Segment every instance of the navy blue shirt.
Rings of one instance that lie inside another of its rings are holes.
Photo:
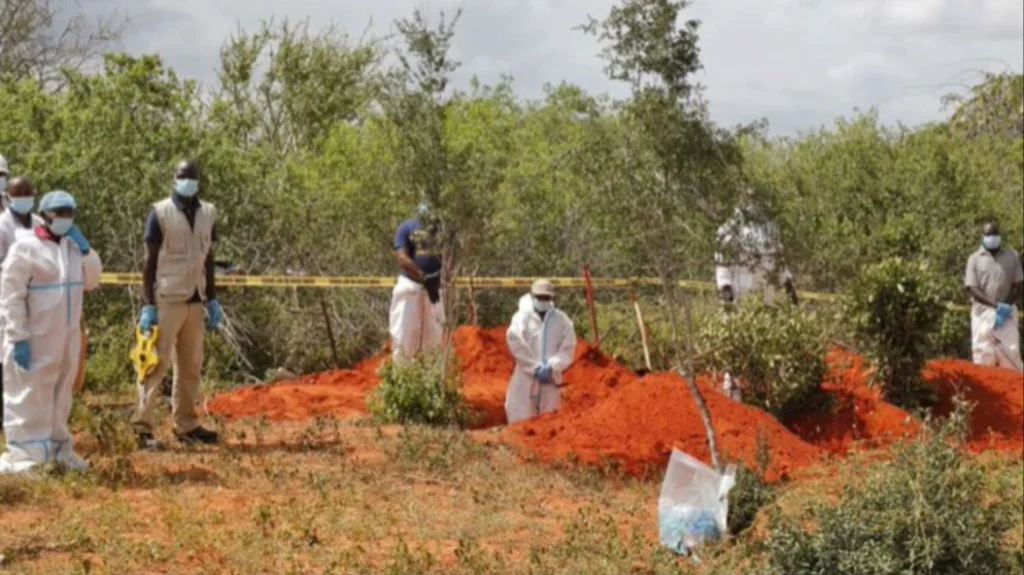
[[[155,210],[151,210],[146,220],[144,235],[144,240],[148,245],[159,249],[162,245],[163,241],[163,233],[157,216]],[[172,194],[171,198],[175,206],[183,212],[191,228],[194,229],[196,215],[199,205],[198,199],[194,198],[188,199],[182,198],[176,194]],[[202,302],[202,297],[198,289],[188,303],[197,303]],[[217,239],[216,226],[214,226],[211,233],[211,241],[216,243]]]
[[[402,223],[397,229],[394,241],[395,250],[404,248],[409,256],[426,275],[441,270],[440,246],[438,241],[436,229],[430,230],[424,228],[419,219],[411,219]],[[402,275],[407,275],[403,269]]]

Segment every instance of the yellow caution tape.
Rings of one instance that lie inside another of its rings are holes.
[[[217,285],[227,287],[294,287],[317,288],[392,288],[396,282],[394,277],[353,276],[345,277],[285,276],[259,276],[228,275],[217,277]],[[455,280],[455,285],[462,287],[485,288],[529,288],[536,278],[516,277],[496,277],[476,278],[460,277]],[[614,278],[591,278],[594,289],[621,289],[645,286],[661,286],[660,278],[645,277],[632,279]],[[103,273],[101,280],[101,285],[142,285],[142,275],[137,273]],[[715,283],[686,280],[681,280],[676,284],[681,288],[696,291],[717,291]],[[585,288],[585,279],[581,277],[549,278],[555,287],[575,288]],[[836,302],[840,298],[835,294],[800,291],[799,295],[802,299],[815,301]],[[956,311],[969,311],[971,307],[949,303],[946,308]]]

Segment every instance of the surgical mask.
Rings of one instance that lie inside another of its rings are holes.
[[[29,214],[35,206],[35,199],[32,197],[11,197],[9,200],[9,207],[16,213],[23,215]]]
[[[985,235],[982,239],[982,243],[985,248],[989,250],[998,250],[1001,246],[1001,237],[998,235]]]
[[[1,178],[0,176],[0,191],[6,191],[8,186],[8,181],[6,176],[2,176]]]
[[[175,193],[182,197],[189,198],[194,197],[198,191],[198,181],[193,179],[175,179]]]
[[[545,313],[549,311],[553,308],[553,302],[549,301],[544,301],[533,299],[533,308],[536,312],[541,314]]]
[[[73,225],[73,218],[54,217],[50,223],[49,228],[52,233],[57,236],[64,236],[69,232]]]

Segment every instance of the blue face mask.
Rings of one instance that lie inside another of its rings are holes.
[[[0,176],[0,191],[6,191],[8,186],[8,181],[6,176]]]
[[[191,179],[175,179],[175,193],[182,197],[189,198],[194,197],[198,191],[198,181]]]
[[[35,208],[35,199],[32,197],[12,197],[9,204],[10,208],[16,213],[23,215],[29,214]]]
[[[1001,237],[998,235],[985,235],[982,239],[982,243],[985,248],[989,250],[998,250],[1001,246]]]
[[[73,226],[73,218],[54,217],[49,225],[50,231],[55,235],[61,237],[67,234]]]

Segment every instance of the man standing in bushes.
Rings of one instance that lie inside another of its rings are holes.
[[[984,224],[982,230],[982,245],[968,260],[965,277],[965,286],[972,299],[972,343],[973,359],[976,364],[998,366],[1024,371],[1019,345],[1018,316],[1016,304],[1024,290],[1024,271],[1018,254],[1013,250],[1003,246],[996,222],[991,221]]]
[[[759,223],[751,219],[756,209],[750,207],[743,209],[737,208],[732,219],[718,230],[719,242],[721,250],[715,254],[716,283],[722,300],[728,310],[742,297],[751,293],[759,293],[769,305],[776,299],[776,286],[781,283],[793,303],[798,304],[798,298],[789,269],[778,267],[778,255],[781,248],[776,227],[770,223]],[[741,400],[740,389],[736,386],[730,373],[726,372],[723,378],[723,392],[736,400]]]
[[[77,208],[75,198],[63,190],[45,194],[39,205],[43,223],[34,227],[32,233],[20,235],[5,257],[0,284],[0,311],[4,325],[4,376],[5,381],[3,422],[6,438],[6,450],[0,458],[0,473],[21,473],[49,463],[57,463],[73,470],[85,470],[89,464],[75,453],[68,425],[72,404],[72,389],[80,367],[81,321],[84,293],[99,287],[102,271],[101,259],[73,221]]]
[[[400,362],[409,360],[419,353],[439,346],[442,340],[444,311],[441,299],[441,280],[442,262],[438,220],[426,204],[421,204],[417,209],[417,217],[403,222],[397,229],[394,240],[394,248],[401,272],[393,291],[389,322],[393,361]]]
[[[750,220],[741,209],[737,209],[732,219],[718,230],[721,249],[715,256],[716,283],[723,301],[730,306],[747,293],[760,293],[768,304],[776,298],[776,285],[781,284],[794,304],[799,300],[788,268],[778,268],[778,256],[781,247],[779,243],[775,226],[769,223],[758,223]]]
[[[6,179],[6,161],[0,155],[0,182],[7,191],[4,203],[6,207],[0,215],[0,266],[4,261],[19,235],[30,233],[35,226],[44,224],[40,218],[32,214],[35,204],[36,191],[29,180],[25,178],[14,178],[8,183]],[[5,349],[3,334],[3,319],[0,315],[0,350]],[[0,397],[3,392],[2,359],[0,359]]]
[[[507,344],[516,364],[507,391],[505,407],[508,424],[528,419],[557,409],[560,404],[562,373],[572,365],[577,339],[573,324],[566,314],[554,306],[554,286],[549,280],[537,280],[533,285],[530,292],[520,299],[518,310],[513,317],[507,332]]]
[[[145,333],[151,333],[154,326],[159,326],[157,345],[158,367],[138,386],[139,400],[132,421],[140,448],[158,449],[152,427],[153,411],[161,394],[161,384],[173,359],[174,375],[172,394],[172,410],[176,437],[183,443],[200,444],[216,444],[219,439],[216,433],[201,427],[195,404],[198,399],[203,358],[204,328],[218,329],[222,320],[222,309],[216,298],[213,253],[217,239],[215,225],[216,210],[213,205],[198,199],[200,173],[197,163],[183,160],[175,169],[172,195],[155,204],[147,219],[145,228],[146,260],[143,277],[143,295],[146,300],[139,319],[139,328]],[[208,318],[204,326],[204,309]]]

